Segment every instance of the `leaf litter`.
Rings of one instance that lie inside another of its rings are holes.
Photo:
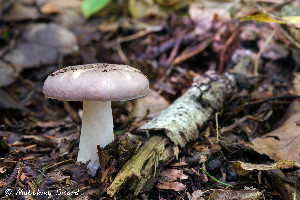
[[[239,197],[241,199],[288,199],[287,194],[275,186],[286,185],[271,181],[282,173],[290,186],[299,190],[299,146],[297,141],[298,113],[298,81],[290,82],[294,76],[298,77],[300,63],[297,33],[291,25],[300,13],[293,14],[291,18],[285,17],[292,13],[287,6],[298,7],[297,2],[287,2],[288,6],[274,0],[266,2],[262,1],[248,9],[239,1],[221,3],[208,1],[193,3],[185,1],[129,1],[129,5],[113,2],[89,20],[82,19],[79,1],[62,2],[54,1],[22,1],[11,3],[2,9],[4,25],[0,25],[0,87],[0,139],[1,143],[0,178],[0,192],[2,196],[7,188],[14,189],[33,190],[37,182],[35,190],[44,191],[52,191],[54,198],[67,198],[71,195],[79,199],[108,198],[106,190],[122,166],[136,151],[148,137],[135,133],[136,129],[156,115],[184,93],[190,86],[194,77],[210,69],[221,72],[228,71],[237,74],[238,88],[218,116],[218,120],[212,119],[205,129],[199,130],[200,136],[198,140],[178,150],[179,155],[174,161],[159,169],[144,191],[139,197],[149,199],[222,199]],[[151,83],[152,90],[149,95],[132,103],[116,103],[113,108],[115,119],[115,130],[121,130],[115,142],[103,149],[98,149],[101,166],[95,177],[90,177],[85,164],[76,162],[80,125],[80,103],[74,102],[64,103],[45,99],[42,93],[43,81],[49,73],[63,66],[81,64],[91,62],[128,63],[146,73]],[[255,22],[238,22],[237,18],[247,16],[254,20],[254,14],[248,11],[263,10],[268,15],[259,15],[260,19],[288,19],[290,23],[279,27],[271,38],[275,25]],[[130,188],[124,187],[117,196],[119,199],[133,198]],[[232,184],[235,188],[229,189],[206,176],[201,167],[217,180]],[[243,174],[238,171],[242,168],[248,172]],[[253,177],[260,177],[258,181],[254,181]],[[254,66],[257,62],[257,74]],[[35,198],[28,195],[23,198]]]

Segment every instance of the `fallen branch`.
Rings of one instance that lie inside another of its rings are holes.
[[[159,115],[152,120],[141,127],[138,132],[151,135],[149,139],[125,165],[121,169],[106,192],[112,197],[117,192],[126,181],[128,188],[134,191],[135,196],[144,190],[146,190],[145,186],[155,182],[155,177],[162,167],[177,157],[179,147],[184,148],[187,143],[198,138],[200,132],[213,114],[221,109],[226,98],[232,91],[235,85],[235,81],[232,75],[226,74],[222,76],[217,75],[214,71],[209,71],[202,76],[196,77],[192,86],[187,90],[185,94],[178,99],[166,109],[162,111]]]

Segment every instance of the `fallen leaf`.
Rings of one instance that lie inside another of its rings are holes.
[[[11,66],[4,62],[0,60],[0,87],[5,86],[7,86],[11,84],[15,79],[18,74]]]
[[[257,55],[253,52],[251,50],[245,49],[236,49],[231,58],[234,65],[230,71],[231,73],[235,73],[244,75],[249,76],[253,75],[253,71],[254,71],[253,67],[255,63],[255,60]]]
[[[165,181],[166,181],[166,180],[170,182],[170,181],[183,180],[188,179],[188,176],[184,174],[183,175],[183,170],[175,169],[167,169],[161,172],[161,178],[162,176]]]
[[[14,65],[14,66],[18,71],[22,71],[22,69],[27,68],[33,68],[38,67],[44,65],[48,65],[53,64],[57,62],[58,54],[56,50],[52,48],[43,46],[37,44],[33,44],[25,42],[23,42],[16,45],[15,49],[14,49],[10,52],[4,56],[4,60]]]
[[[261,195],[262,197],[262,192],[261,192],[256,189],[240,190],[241,191],[236,190],[232,190],[216,189],[217,190],[213,190],[208,199],[211,200],[217,199],[220,200],[236,199],[243,200],[249,200],[249,199],[253,200],[260,199]]]
[[[234,169],[238,174],[243,176],[248,174],[249,173],[254,170],[267,170],[283,168],[287,168],[296,167],[300,168],[300,164],[296,161],[281,160],[281,161],[269,165],[265,164],[255,164],[247,163],[239,161],[235,161],[232,165]]]
[[[52,172],[48,173],[47,174],[48,179],[52,181],[54,183],[60,183],[60,184],[66,180],[66,179],[70,179],[70,176],[67,176],[63,175],[63,173],[59,170],[61,169],[57,169]]]
[[[4,108],[9,109],[7,108],[16,109],[24,109],[22,105],[19,103],[7,93],[0,89],[0,108]]]
[[[48,0],[40,9],[42,13],[47,14],[55,14],[63,11],[66,9],[73,9],[77,11],[78,13],[81,11],[81,7],[82,1],[80,0],[63,0],[65,1],[57,0]]]
[[[154,0],[129,0],[128,7],[128,9],[131,15],[135,18],[144,18],[148,16],[164,17],[166,16],[166,12],[163,12],[159,6],[160,5],[156,4]]]
[[[7,171],[4,167],[0,167],[0,173],[2,174],[6,172]]]
[[[66,55],[74,52],[78,50],[77,40],[73,33],[62,27],[58,25],[54,24],[48,24],[40,23],[28,27],[23,33],[22,37],[24,41],[19,42],[12,51],[8,52],[4,57],[4,60],[10,63],[20,72],[23,68],[30,68],[39,67],[44,65],[48,65],[57,63],[59,53],[60,54]]]
[[[195,1],[191,3],[190,2],[188,11],[192,20],[196,25],[195,33],[198,34],[204,34],[208,32],[213,26],[215,22],[214,22],[217,17],[219,17],[221,21],[227,21],[231,20],[231,16],[229,10],[231,6],[232,8],[233,2],[207,1]]]
[[[148,119],[152,119],[164,109],[168,107],[169,106],[169,102],[155,91],[151,89],[150,89],[148,93],[145,97],[137,99],[135,102],[135,106],[132,112],[132,117],[135,118],[135,122],[139,124],[139,125],[143,125],[144,122],[145,124],[145,120],[141,121],[145,116],[147,120]]]
[[[160,189],[167,189],[165,190],[171,189],[175,191],[180,191],[185,189],[186,187],[185,185],[179,182],[165,182],[161,184],[158,184],[157,188],[158,187]]]
[[[262,52],[262,57],[265,58],[269,59],[274,60],[285,58],[289,55],[289,51],[281,45],[270,42],[264,49],[263,54]],[[259,40],[258,45],[260,50],[261,49],[262,49],[265,44],[265,40]]]
[[[99,1],[97,0],[84,0],[82,4],[82,12],[86,19],[87,18],[88,18],[102,9],[111,1],[109,0],[103,0]]]
[[[300,128],[297,123],[300,121],[300,102],[296,99],[289,107],[281,120],[278,124],[278,128],[270,132],[259,138],[254,139],[249,146],[259,153],[268,155],[272,160],[279,161],[284,159],[287,160],[296,161],[300,162],[300,134],[299,132]]]
[[[248,15],[245,16],[240,19],[241,22],[246,21],[255,21],[259,22],[274,23],[279,23],[283,24],[285,23],[282,19],[278,18],[275,18],[270,15],[266,13],[260,12],[255,12],[255,13]]]
[[[191,4],[189,7],[189,14],[192,20],[196,23],[196,27],[195,32],[200,35],[206,33],[211,29],[213,25],[213,21],[215,16],[214,12],[213,12],[209,9],[204,9],[197,4]]]
[[[52,23],[48,24],[44,23],[39,23],[28,27],[24,32],[22,36],[23,39],[28,42],[35,44],[43,45],[44,46],[53,48],[60,53],[67,54],[73,53],[74,52],[78,50],[77,40],[74,34],[68,30],[64,28],[59,25]]]
[[[205,199],[201,196],[203,196],[203,192],[201,190],[197,190],[193,192],[191,196],[190,193],[187,193],[188,199],[191,200],[203,200]]]
[[[176,162],[176,163],[169,165],[173,167],[187,166],[189,164],[185,162]]]
[[[245,16],[240,19],[241,22],[246,21],[254,21],[268,23],[274,23],[285,24],[289,27],[295,27],[299,28],[300,22],[300,16],[288,16],[278,17],[273,15],[269,13],[265,13],[261,11],[258,11],[246,16]]]
[[[37,8],[33,5],[28,5],[25,0],[19,0],[14,3],[14,4],[9,10],[8,12],[3,15],[2,20],[8,22],[22,21],[26,20],[34,20],[38,18],[39,16],[39,14]]]

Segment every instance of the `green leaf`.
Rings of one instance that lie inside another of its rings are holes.
[[[285,24],[288,26],[295,26],[297,27],[300,23],[300,16],[287,16],[279,17],[272,15],[268,13],[258,12],[257,12],[249,15],[245,16],[240,19],[241,22],[246,21],[254,21],[268,23],[274,23]]]
[[[281,24],[285,23],[282,19],[273,17],[268,14],[260,12],[256,12],[258,13],[254,13],[250,15],[248,15],[240,19],[241,22],[246,21],[253,21],[269,23],[281,23]]]
[[[111,0],[84,0],[81,7],[83,14],[86,18],[88,18],[100,10],[108,4]]]

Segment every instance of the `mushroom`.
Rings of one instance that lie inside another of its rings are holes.
[[[145,75],[144,75],[138,70],[132,67],[126,65],[108,64],[97,63],[95,64],[80,65],[67,67],[56,71],[49,75],[45,81],[43,89],[45,96],[49,98],[70,101],[83,101],[83,105],[82,124],[78,156],[77,160],[85,163],[89,161],[88,168],[93,176],[100,165],[99,163],[97,151],[97,145],[104,147],[114,140],[112,111],[111,108],[111,101],[125,101],[145,96],[147,94],[149,87],[149,83]]]

